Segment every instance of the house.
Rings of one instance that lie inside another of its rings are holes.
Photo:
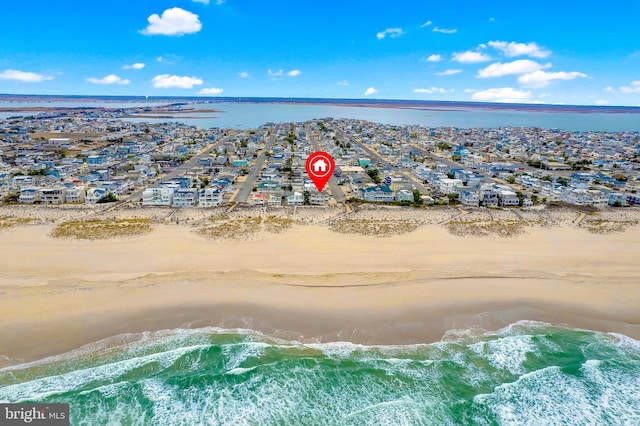
[[[470,190],[465,190],[460,192],[459,196],[459,200],[462,204],[470,206],[475,206],[475,207],[479,206],[480,200],[479,196],[476,192],[468,191]]]
[[[516,193],[509,189],[501,188],[497,192],[500,205],[504,207],[511,206],[519,206],[519,199]]]
[[[304,194],[301,192],[295,191],[290,193],[290,194],[286,196],[287,205],[303,205],[304,203]]]
[[[33,187],[35,184],[35,178],[32,176],[17,175],[19,176],[14,176],[11,180],[10,189],[15,190],[20,190],[26,188]]]
[[[173,198],[172,205],[175,207],[192,207],[196,205],[198,201],[198,193],[197,189],[193,188],[180,188],[175,190],[173,194]]]
[[[146,188],[143,192],[143,198],[142,205],[171,206],[173,202],[173,197],[174,191],[178,188],[167,186],[162,187]]]
[[[91,188],[87,190],[86,195],[85,202],[90,204],[94,204],[105,196],[107,195],[107,190],[103,188]]]
[[[361,188],[359,190],[359,197],[367,201],[376,202],[391,202],[395,201],[395,197],[393,191],[387,186],[383,185],[371,186],[373,187]]]
[[[459,192],[457,188],[463,186],[461,179],[454,179],[444,178],[439,180],[439,191],[445,194],[455,193]]]
[[[38,201],[40,201],[40,193],[38,189],[36,188],[30,187],[32,188],[23,188],[20,190],[19,201],[22,203],[34,203]]]
[[[72,186],[67,188],[66,195],[66,203],[84,203],[86,195],[86,191],[84,186],[80,185],[81,186]]]
[[[397,191],[396,190],[395,199],[395,200],[400,202],[405,201],[413,202],[414,200],[413,192],[407,189],[401,189]]]
[[[256,205],[263,205],[265,204],[266,194],[262,192],[257,192],[253,194],[251,198],[251,204]]]
[[[63,204],[66,199],[66,188],[62,187],[55,187],[51,188],[42,188],[39,190],[40,194],[40,201],[45,204]]]
[[[220,205],[223,201],[223,192],[221,187],[215,186],[213,187],[205,188],[200,191],[198,201],[198,207],[212,207]]]
[[[309,197],[309,201],[311,205],[326,205],[329,201],[330,198],[328,194],[322,193],[320,193],[316,191],[311,191]]]

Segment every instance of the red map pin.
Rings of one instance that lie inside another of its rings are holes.
[[[333,158],[328,153],[319,151],[311,154],[306,161],[306,169],[307,173],[314,183],[319,192],[321,192],[325,185],[332,175],[335,169],[335,164]]]

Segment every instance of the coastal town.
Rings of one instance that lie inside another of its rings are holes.
[[[351,203],[374,203],[411,206],[448,205],[495,208],[528,207],[552,203],[600,208],[640,205],[640,132],[571,132],[549,129],[514,127],[469,129],[386,125],[351,119],[324,118],[298,123],[267,123],[256,129],[204,129],[175,122],[157,123],[127,120],[142,109],[81,108],[76,110],[48,111],[0,120],[0,199],[8,204],[99,204],[212,208],[220,205],[287,206],[321,206]],[[335,159],[335,172],[322,192],[318,192],[305,170],[305,160],[314,151],[326,151]]]

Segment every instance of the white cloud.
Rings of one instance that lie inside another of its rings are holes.
[[[427,61],[432,62],[438,62],[442,60],[442,56],[438,54],[432,54],[426,58]]]
[[[158,58],[157,56],[156,61],[160,63],[164,61],[162,60],[164,60],[162,56],[159,57]]]
[[[199,78],[195,77],[179,76],[166,74],[162,74],[157,76],[152,79],[153,86],[156,88],[177,88],[190,89],[194,86],[203,84],[203,80]]]
[[[87,78],[86,81],[95,84],[101,84],[105,85],[114,84],[126,85],[131,82],[127,79],[123,79],[118,76],[114,74],[110,74],[101,79],[93,78]]]
[[[466,93],[475,93],[479,91],[475,89],[473,89],[468,88],[463,91]]]
[[[435,73],[435,75],[442,76],[446,76],[458,74],[462,72],[462,70],[460,69],[447,69],[446,71],[440,72]]]
[[[390,38],[394,38],[398,37],[403,34],[403,30],[400,28],[388,28],[383,31],[376,34],[376,37],[380,40],[384,39],[388,34]]]
[[[452,89],[448,90],[443,88],[433,87],[429,87],[431,88],[417,88],[413,90],[414,93],[431,94],[442,94],[455,91]]]
[[[336,84],[340,86],[349,86],[349,85],[348,81],[344,80],[337,82]]]
[[[471,51],[467,51],[465,52],[457,52],[452,55],[452,60],[462,63],[474,63],[485,62],[493,59],[488,55],[481,52]]]
[[[504,55],[508,57],[523,56],[528,56],[538,58],[545,58],[551,54],[551,51],[545,50],[543,49],[534,42],[527,43],[523,43],[499,41],[491,41],[487,44],[494,48],[502,51]]]
[[[608,105],[609,103],[609,101],[604,99],[599,99],[594,102],[595,105]]]
[[[238,73],[239,77],[243,78],[247,78],[249,77],[249,73],[245,71]]]
[[[190,34],[199,32],[202,27],[198,15],[180,8],[175,7],[170,9],[166,9],[160,17],[158,14],[153,14],[148,17],[149,25],[141,32],[146,35],[162,35],[181,36],[185,34]]]
[[[122,68],[126,70],[131,69],[135,69],[137,70],[142,69],[146,66],[145,65],[144,63],[133,63],[135,64],[128,65],[124,65]]]
[[[373,87],[368,87],[364,93],[366,96],[378,93],[378,90]]]
[[[221,5],[225,3],[227,1],[225,0],[216,0],[216,5]]]
[[[640,80],[636,80],[638,81],[632,81],[630,86],[624,86],[620,87],[620,92],[625,93],[640,93]]]
[[[579,72],[547,72],[539,70],[526,74],[522,75],[518,78],[518,82],[523,85],[531,87],[539,88],[548,86],[552,82],[556,80],[572,80],[579,77],[587,77],[586,74]]]
[[[472,100],[491,102],[515,103],[522,102],[530,102],[531,92],[529,91],[521,91],[508,87],[504,87],[502,88],[494,88],[476,92],[471,96]]]
[[[40,82],[53,79],[53,77],[35,73],[31,72],[27,72],[16,70],[8,69],[0,73],[0,79],[7,80],[14,80],[24,82]]]
[[[281,69],[277,71],[273,71],[270,69],[269,68],[267,72],[269,76],[269,77],[274,78],[282,77],[283,75],[283,70]]]
[[[498,77],[506,75],[514,75],[525,74],[551,67],[551,63],[543,64],[527,59],[522,59],[506,63],[494,63],[478,71],[477,78],[483,78]]]
[[[204,88],[197,93],[197,94],[202,95],[217,95],[222,93],[224,89],[220,88]]]
[[[297,70],[292,70],[287,73],[288,76],[295,77],[301,74],[301,71],[296,69]]]
[[[426,21],[423,25],[422,23],[421,27],[422,28],[432,25],[432,21],[430,20]]]
[[[435,32],[446,34],[453,34],[457,32],[457,29],[447,29],[436,27],[434,27],[432,31]]]
[[[192,0],[197,3],[201,3],[207,5],[209,4],[210,0]]]

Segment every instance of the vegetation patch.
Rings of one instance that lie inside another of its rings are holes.
[[[417,223],[407,220],[376,220],[354,219],[341,219],[336,221],[331,225],[331,229],[336,232],[350,234],[357,234],[380,237],[387,237],[406,233],[414,231],[418,227]]]
[[[197,232],[206,238],[213,239],[220,239],[235,240],[246,239],[252,237],[260,231],[262,222],[262,218],[234,219],[225,220],[221,218],[212,218],[212,224],[199,228]]]
[[[492,237],[515,237],[524,234],[528,226],[540,225],[540,221],[514,220],[496,220],[494,221],[451,221],[446,225],[450,233],[454,235],[461,236]]]
[[[151,223],[149,219],[121,219],[117,220],[85,220],[65,222],[55,228],[50,235],[55,238],[65,238],[89,240],[100,240],[144,235],[149,233],[152,229]]]
[[[626,230],[631,227],[638,225],[638,221],[634,220],[617,221],[605,220],[584,220],[580,225],[580,227],[585,229],[592,233],[597,234],[606,234],[622,232]]]
[[[292,224],[293,224],[293,220],[288,218],[281,218],[273,216],[268,216],[264,222],[264,226],[266,231],[272,233],[279,233],[291,228]]]
[[[4,217],[0,217],[0,230],[11,228],[16,226],[28,224],[35,221],[35,219],[29,218],[22,218]]]

